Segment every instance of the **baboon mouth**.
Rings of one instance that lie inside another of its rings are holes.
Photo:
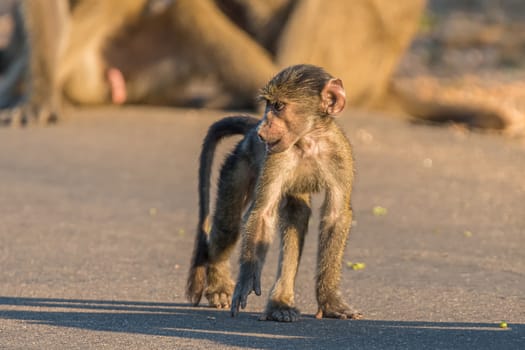
[[[271,149],[277,145],[281,140],[281,139],[271,142],[267,142],[267,144],[266,142],[268,149]]]

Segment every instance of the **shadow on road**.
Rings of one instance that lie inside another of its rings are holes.
[[[375,348],[394,347],[413,348],[436,347],[440,348],[463,347],[482,349],[501,348],[519,348],[525,344],[525,325],[511,325],[505,330],[498,328],[497,324],[470,323],[386,321],[374,320],[346,321],[332,320],[316,320],[310,315],[304,315],[300,322],[289,324],[257,321],[257,314],[243,312],[236,318],[231,318],[229,312],[201,307],[192,307],[186,304],[149,302],[35,298],[0,297],[0,318],[16,320],[38,325],[46,325],[97,331],[115,332],[209,340],[228,346],[268,349],[283,348],[301,348],[320,345],[330,348]]]

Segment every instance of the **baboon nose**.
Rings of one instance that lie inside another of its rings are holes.
[[[265,141],[265,140],[261,133],[260,132],[259,130],[257,133],[257,135],[259,140],[264,143]]]

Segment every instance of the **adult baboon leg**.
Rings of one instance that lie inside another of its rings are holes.
[[[28,56],[24,53],[20,58],[12,62],[11,63],[5,75],[3,75],[0,81],[0,108],[9,108],[20,102],[22,97],[20,90],[24,73],[27,68],[28,62]],[[4,122],[9,122],[10,114],[8,111],[0,111],[0,121]]]
[[[11,10],[13,21],[13,26],[10,40],[7,46],[2,50],[0,58],[0,74],[3,76],[0,80],[0,108],[6,108],[14,106],[21,101],[22,94],[21,87],[25,72],[28,66],[28,48],[26,34],[23,23],[23,20],[20,6],[14,6]]]
[[[230,265],[229,258],[240,233],[241,217],[247,202],[246,194],[252,192],[254,177],[247,161],[240,159],[234,152],[226,161],[221,171],[214,216],[209,239],[209,263],[207,273],[207,287],[205,293],[210,305],[219,308],[230,307],[231,297],[234,285],[230,272]]]
[[[0,120],[5,124],[20,122],[24,124],[32,121],[46,122],[54,120],[60,115],[61,90],[57,80],[57,73],[59,56],[66,37],[69,9],[68,0],[24,0],[21,5],[21,12],[25,30],[28,50],[24,50],[23,55],[27,57],[24,63],[24,88],[26,92],[26,97],[23,103],[15,107],[6,109],[1,112]],[[13,69],[20,69],[20,67],[13,67]]]
[[[267,0],[263,1],[257,0],[215,0],[215,2],[221,10],[224,13],[236,24],[251,35],[256,41],[272,54],[274,54],[278,43],[278,39],[296,2],[295,0]]]
[[[350,204],[350,198],[351,188],[339,192],[328,190],[322,210],[322,218],[320,230],[318,258],[316,294],[319,307],[316,317],[319,318],[323,317],[344,319],[351,318],[357,319],[363,316],[354,310],[343,300],[340,290],[340,284],[343,255],[352,220],[352,210]]]
[[[307,232],[309,218],[311,213],[310,204],[310,194],[303,194],[301,195],[290,195],[285,198],[283,207],[280,210],[280,221],[279,225],[281,232],[281,247],[277,279],[272,289],[268,303],[264,314],[260,320],[271,320],[283,322],[292,322],[297,320],[300,314],[298,309],[294,307],[294,290],[295,280],[301,256],[304,243],[304,239]]]
[[[176,0],[172,7],[172,11],[174,30],[174,41],[182,47],[191,47],[191,57],[193,61],[204,58],[205,69],[215,73],[224,84],[225,88],[237,98],[238,107],[253,106],[257,91],[276,73],[277,69],[268,53],[250,37],[227,18],[211,0]]]

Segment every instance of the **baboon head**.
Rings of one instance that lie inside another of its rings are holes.
[[[264,115],[257,129],[260,139],[265,142],[269,153],[278,153],[288,150],[303,137],[324,124],[331,122],[333,117],[342,111],[345,105],[345,92],[341,80],[333,77],[321,68],[313,65],[296,65],[287,68],[276,75],[261,91],[259,99],[266,103]]]

